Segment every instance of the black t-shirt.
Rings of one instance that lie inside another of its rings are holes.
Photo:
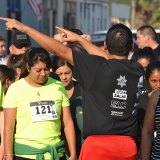
[[[81,89],[80,85],[76,82],[74,82],[74,90],[72,96],[70,98],[70,107],[73,120],[76,134],[76,149],[77,157],[79,157],[80,152],[83,141],[83,134],[82,136],[83,130],[82,132],[83,126],[83,113],[82,102]]]
[[[158,45],[157,48],[153,49],[153,52],[156,58],[156,60],[160,60],[160,45]]]
[[[70,100],[75,99],[77,97],[81,96],[81,89],[80,85],[76,82],[74,82],[74,90],[72,96],[71,95]]]
[[[138,111],[138,115],[137,116],[139,125],[142,127],[143,125],[144,118],[145,114],[145,110],[146,110],[149,98],[148,95],[151,91],[151,89],[147,81],[147,80],[144,79],[144,85],[142,89],[139,102]]]
[[[92,55],[86,55],[73,51],[74,69],[75,74],[76,72],[76,78],[83,90],[82,95],[84,99],[83,104],[83,114],[84,122],[83,127],[84,137],[91,135],[127,135],[131,136],[136,137],[137,133],[137,120],[136,118],[138,101],[137,99],[140,95],[140,88],[142,87],[143,79],[141,76],[143,73],[143,68],[137,63],[126,59],[124,60],[117,60],[115,59],[107,60],[101,57]]]

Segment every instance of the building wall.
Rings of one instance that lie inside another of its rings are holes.
[[[55,27],[56,25],[65,27],[66,28],[77,28],[81,29],[84,33],[88,33],[90,34],[98,30],[103,30],[107,29],[110,25],[109,4],[109,0],[54,0],[41,0],[43,1],[43,5],[42,19],[37,21],[37,17],[30,5],[29,6],[28,0],[1,0],[0,11],[0,16],[5,17],[10,17],[15,18],[40,31],[51,36],[56,32]],[[0,22],[0,34],[6,38],[7,42],[8,46],[10,42],[11,32],[8,32],[5,27],[4,22]],[[33,40],[32,43],[35,47],[37,45]]]
[[[44,20],[45,26],[49,26],[49,30],[48,34],[52,36],[55,32],[54,24],[55,25],[62,26],[66,28],[77,28],[81,29],[84,33],[88,33],[90,34],[98,30],[104,30],[108,29],[110,25],[109,4],[108,0],[98,0],[100,1],[94,0],[46,0],[48,1],[44,1],[44,12],[46,13],[43,15],[49,17],[47,22],[44,18]],[[51,1],[53,2],[55,3],[51,3]]]
[[[5,17],[10,17],[15,18],[30,26],[39,30],[42,31],[42,21],[38,21],[36,16],[29,4],[28,1],[29,0],[1,0],[0,11],[0,16]],[[6,47],[8,48],[10,44],[11,36],[11,31],[6,30],[6,28],[4,24],[4,22],[0,22],[0,35],[4,36],[6,39]],[[32,44],[33,46],[37,46],[37,42],[36,44],[32,39]],[[8,53],[8,49],[7,49],[6,53],[7,55]]]
[[[7,11],[6,13],[7,7],[7,1],[3,0],[2,2],[1,0],[0,9],[0,16],[2,17],[6,17],[7,15]],[[0,35],[3,35],[1,36],[6,37],[7,35],[6,28],[4,26],[4,22],[1,21],[0,24]]]
[[[80,14],[78,19],[80,19],[78,26],[80,26],[81,29],[87,33],[93,33],[94,31],[105,30],[109,28],[110,24],[109,7],[109,6],[108,2],[96,1],[84,1],[80,3]]]

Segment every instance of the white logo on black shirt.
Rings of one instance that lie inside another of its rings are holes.
[[[127,102],[123,102],[112,100],[111,103],[110,107],[112,108],[121,109],[126,109]]]
[[[113,98],[117,99],[126,100],[127,100],[127,91],[123,90],[115,89],[115,92],[113,94]]]
[[[117,78],[118,84],[117,85],[121,86],[121,88],[125,86],[126,86],[127,79],[126,81],[125,76],[121,76],[121,74],[119,78]]]
[[[117,116],[122,117],[124,114],[124,112],[116,111],[111,111],[111,116]]]

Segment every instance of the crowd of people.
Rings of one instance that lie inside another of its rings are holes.
[[[133,50],[133,39],[131,30],[126,26],[122,24],[116,24],[110,27],[106,35],[103,49],[95,45],[90,41],[90,37],[77,29],[66,29],[57,27],[57,34],[52,37],[46,35],[14,19],[6,18],[0,18],[0,20],[6,21],[6,28],[12,32],[12,39],[9,48],[10,55],[4,55],[5,49],[5,39],[0,37],[0,118],[0,133],[1,137],[0,154],[0,160],[41,160],[45,159],[60,160],[136,160],[140,159],[145,160],[155,160],[160,159],[159,111],[160,105],[160,58],[160,46],[156,38],[156,33],[153,27],[148,25],[143,26],[137,29],[137,38],[138,50]],[[39,44],[40,48],[32,46],[30,37]],[[133,52],[131,59],[128,58],[132,50]]]

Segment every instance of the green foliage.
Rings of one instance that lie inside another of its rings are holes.
[[[151,24],[152,26],[153,24],[154,28],[160,29],[160,8],[157,8],[154,12],[153,10],[152,17],[152,18],[150,22]]]
[[[146,17],[148,21],[147,22],[155,28],[160,28],[160,1],[158,0],[137,0],[137,7],[139,10],[140,8],[142,12],[143,10],[142,14],[147,13],[144,15],[149,17]]]

